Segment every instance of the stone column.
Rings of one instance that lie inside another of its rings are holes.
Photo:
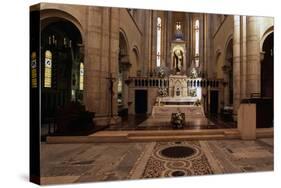
[[[214,70],[216,66],[213,66],[215,62],[215,55],[213,55],[214,49],[214,43],[212,33],[213,35],[214,29],[214,15],[208,15],[207,24],[208,22],[208,29],[206,30],[210,31],[208,33],[207,46],[208,44],[208,56],[207,58],[208,62],[206,62],[206,78],[212,77],[214,72]]]
[[[205,62],[204,61],[204,55],[205,51],[204,46],[205,32],[204,28],[205,24],[204,14],[202,15],[200,15],[199,20],[199,66],[200,64],[199,69],[200,73],[201,72],[203,71],[203,67]]]
[[[165,47],[166,53],[166,58],[165,56],[166,62],[166,66],[169,67],[170,67],[171,61],[171,55],[170,57],[171,51],[171,45],[173,29],[172,24],[172,12],[170,11],[168,11],[166,16],[167,20],[166,31],[166,49]]]
[[[157,23],[158,11],[154,10],[153,9],[152,20],[152,25],[151,36],[152,38],[151,45],[152,43],[151,48],[151,54],[152,52],[151,59],[151,72],[155,73],[154,72],[156,67],[156,63],[157,55],[156,57],[157,39],[156,41],[157,37]],[[163,24],[162,21],[164,19],[161,19],[161,24]],[[162,59],[161,62],[162,64]]]
[[[186,13],[185,20],[186,18],[185,25],[185,41],[192,41],[190,39],[191,30],[190,32],[190,14],[188,13]],[[188,42],[186,46],[186,74],[188,74],[188,71],[191,64],[190,59],[189,57],[191,56],[190,51],[190,46],[189,42]]]
[[[152,19],[151,21],[152,14],[152,10],[146,10],[145,13],[145,23],[144,32],[143,49],[142,51],[144,55],[143,61],[145,66],[143,75],[149,75],[151,68],[151,35]]]
[[[101,29],[102,31],[101,24],[101,12],[100,8],[92,7],[88,7],[86,13],[86,18],[85,23],[86,21],[85,42],[85,55],[84,62],[85,60],[84,66],[85,70],[84,83],[84,102],[88,111],[95,112],[96,116],[106,116],[106,110],[100,109],[100,93],[108,90],[101,90],[101,78],[102,74],[100,72],[100,59],[101,55],[100,50],[98,51],[101,47]],[[97,20],[96,22],[92,22],[89,20]],[[105,104],[105,109],[107,106]]]
[[[242,99],[246,98],[246,72],[247,74],[246,66],[247,64],[246,59],[247,61],[246,52],[246,16],[241,16],[240,19],[240,59],[241,62],[240,67],[240,98]]]
[[[127,78],[128,80],[128,68],[126,68],[123,72],[123,79],[122,77],[123,81],[123,94],[122,92],[123,96],[123,106],[124,108],[128,108],[128,99],[129,101],[128,97],[129,93],[129,88],[127,83],[126,82]]]
[[[234,16],[234,24],[233,43],[233,114],[234,120],[237,120],[237,112],[240,102],[240,16]]]
[[[247,41],[246,46],[247,44],[246,50],[247,56],[247,64],[246,66],[247,68],[246,85],[247,91],[245,96],[250,97],[252,93],[260,93],[260,53],[259,36],[258,19],[257,17],[247,16],[246,20],[247,28],[246,26],[247,32],[246,37]]]
[[[207,20],[207,14],[202,15],[204,16],[204,20],[203,18],[204,24],[203,22],[204,28],[203,30],[204,34],[203,32],[204,38],[203,37],[204,42],[204,46],[203,44],[204,48],[203,60],[202,64],[203,62],[203,68],[202,72],[205,73],[206,73],[206,65],[208,60],[207,57],[207,49],[209,46],[207,44],[207,39],[208,41],[207,36],[208,36],[207,33],[208,35]]]

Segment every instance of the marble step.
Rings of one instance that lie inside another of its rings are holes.
[[[129,138],[131,136],[172,136],[189,135],[211,135],[220,134],[224,134],[224,130],[207,130],[201,129],[203,130],[169,130],[149,131],[139,131],[129,132],[128,134]]]
[[[225,129],[211,130],[205,129],[207,130],[167,130],[145,131],[103,131],[87,136],[47,136],[46,142],[50,144],[67,143],[107,143],[123,142],[154,141],[184,140],[217,139],[227,139],[240,138],[240,132],[236,129]],[[263,131],[264,134],[269,134],[270,131]]]
[[[215,134],[211,135],[189,135],[165,136],[132,136],[127,138],[131,141],[138,142],[143,142],[160,141],[171,141],[188,140],[212,140],[225,139],[225,136],[222,134]]]
[[[49,136],[46,138],[46,142],[49,144],[69,143],[107,143],[124,142],[128,142],[127,136],[124,135],[120,136],[112,136],[106,135],[104,136]]]
[[[256,131],[256,137],[259,138],[272,138],[274,135],[274,128],[258,128]]]

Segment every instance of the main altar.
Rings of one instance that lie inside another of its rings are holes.
[[[205,118],[204,110],[202,104],[201,106],[202,91],[201,87],[197,84],[201,79],[198,73],[198,66],[196,63],[192,63],[188,68],[186,61],[186,43],[183,39],[181,28],[181,24],[177,23],[176,27],[175,40],[171,42],[171,61],[168,75],[163,69],[159,68],[159,77],[168,77],[168,86],[164,86],[159,87],[159,94],[156,98],[154,106],[152,108],[152,118],[170,118],[173,113],[184,113],[185,119],[196,118]]]
[[[169,75],[169,83],[168,87],[164,88],[159,88],[159,94],[156,98],[155,104],[152,109],[152,118],[168,118],[174,113],[184,113],[186,118],[204,118],[205,116],[203,107],[201,103],[202,94],[201,87],[191,83],[195,83],[202,78],[191,78],[186,75]]]

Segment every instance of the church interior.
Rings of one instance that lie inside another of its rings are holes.
[[[40,51],[41,101],[42,176],[42,184],[73,182],[133,179],[245,172],[273,170],[273,114],[274,100],[273,62],[274,18],[268,17],[215,14],[154,10],[40,3]],[[37,88],[36,75],[32,75],[31,87]],[[37,58],[33,52],[31,63]]]

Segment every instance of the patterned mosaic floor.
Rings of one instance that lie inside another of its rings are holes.
[[[145,169],[143,174],[143,178],[169,177],[183,176],[190,175],[199,175],[212,174],[211,168],[204,153],[201,151],[199,142],[165,142],[161,143],[157,143],[151,156],[148,161]],[[194,151],[188,156],[168,157],[162,154],[165,149],[170,149],[174,148],[174,150],[172,154],[177,152],[182,153],[184,152],[183,148],[190,148]]]
[[[230,140],[194,141],[170,142],[129,143],[118,143],[64,144],[42,144],[41,151],[42,151],[41,164],[42,184],[53,184],[83,182],[105,181],[135,179],[142,179],[164,177],[188,176],[214,174],[268,171],[273,171],[273,138],[267,139],[258,139],[254,141]]]

